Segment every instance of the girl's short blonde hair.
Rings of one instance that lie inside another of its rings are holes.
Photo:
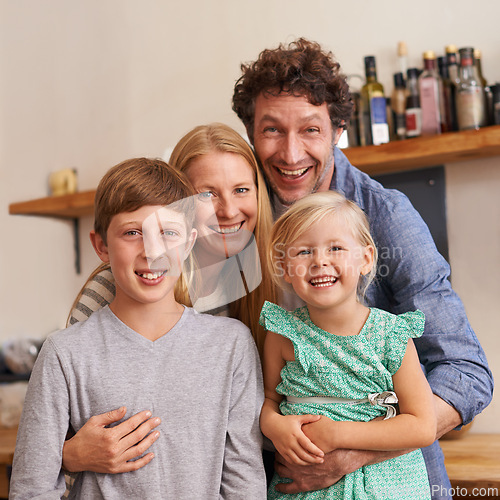
[[[285,265],[286,249],[316,223],[320,221],[326,216],[333,213],[341,217],[352,230],[354,236],[363,247],[372,246],[374,251],[372,268],[366,275],[360,276],[357,293],[359,301],[363,301],[366,290],[376,275],[377,250],[370,232],[368,219],[362,209],[355,203],[345,198],[341,193],[334,191],[326,191],[308,195],[294,203],[289,210],[282,215],[275,223],[272,229],[268,245],[267,262],[272,278],[276,285],[284,289],[289,288],[283,278],[283,272]]]

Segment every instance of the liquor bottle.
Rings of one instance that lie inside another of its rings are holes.
[[[371,144],[376,145],[389,142],[389,133],[386,110],[386,103],[383,86],[377,80],[375,56],[366,56],[364,60],[365,66],[366,82],[361,89],[360,112],[360,141],[362,146]]]
[[[451,79],[450,81],[449,75],[447,59],[444,55],[437,58],[438,67],[442,82],[444,119],[443,127],[442,131],[444,132],[451,131],[453,126],[452,117],[452,113],[453,97]]]
[[[459,80],[458,75],[458,51],[456,45],[447,45],[445,48],[446,54],[446,58],[448,66],[448,71],[450,82],[450,86],[451,98],[450,103],[451,125],[451,130],[456,131],[458,130],[458,125],[456,113],[456,88],[458,84]]]
[[[445,48],[447,62],[448,64],[448,70],[450,78],[453,83],[458,83],[458,51],[456,45],[447,45]]]
[[[466,47],[459,50],[460,57],[459,80],[456,93],[456,104],[458,124],[459,130],[473,129],[477,129],[485,125],[486,121],[484,99],[484,89],[473,61],[473,47]]]
[[[403,76],[403,79],[405,79],[407,72],[407,60],[408,52],[406,42],[402,41],[401,40],[398,44],[397,52],[399,68],[399,72],[401,72]]]
[[[360,145],[359,132],[359,115],[360,99],[360,95],[359,91],[351,91],[351,95],[353,102],[353,109],[350,121],[347,129],[348,143],[349,147],[354,147]]]
[[[421,136],[421,111],[418,87],[418,68],[409,68],[407,71],[407,95],[405,115],[406,119],[406,137],[409,138]]]
[[[476,68],[479,77],[484,89],[485,101],[486,125],[492,124],[493,119],[492,115],[493,109],[493,97],[491,89],[488,85],[486,80],[483,75],[482,69],[481,56],[481,51],[478,49],[474,49],[474,64]]]
[[[492,124],[495,125],[500,125],[500,83],[496,83],[496,84],[491,86],[493,105],[492,110],[493,119]]]
[[[423,53],[424,65],[424,69],[418,79],[420,102],[422,113],[422,135],[429,135],[440,134],[442,130],[441,122],[444,122],[443,100],[442,81],[438,73],[436,57],[434,51],[430,50]]]
[[[393,75],[394,81],[394,88],[391,97],[391,106],[395,138],[401,140],[406,138],[406,118],[405,114],[406,108],[406,88],[402,72],[400,72]]]
[[[396,139],[395,127],[392,110],[391,107],[391,100],[390,96],[385,98],[386,104],[386,115],[388,127],[389,135],[389,141]]]

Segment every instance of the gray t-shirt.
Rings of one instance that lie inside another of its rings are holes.
[[[193,309],[186,308],[177,324],[154,343],[129,328],[106,307],[83,322],[51,335],[44,344],[32,373],[18,434],[11,486],[11,499],[37,498],[58,499],[66,491],[61,462],[62,448],[69,424],[78,431],[91,416],[127,405],[127,418],[140,411],[148,409],[162,420],[160,437],[149,449],[156,454],[152,462],[137,471],[116,475],[85,472],[77,475],[70,498],[107,499],[265,499],[266,486],[261,453],[262,437],[259,427],[259,417],[263,399],[263,387],[259,357],[249,330],[237,320],[196,313]]]

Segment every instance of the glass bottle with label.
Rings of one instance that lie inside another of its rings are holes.
[[[407,71],[407,95],[405,115],[406,119],[406,137],[409,138],[421,136],[421,111],[418,87],[418,68],[409,68]]]
[[[406,118],[405,114],[406,108],[406,88],[402,72],[394,74],[394,88],[391,97],[391,107],[393,118],[395,139],[401,140],[406,138]]]
[[[377,81],[375,56],[368,56],[364,58],[365,64],[366,82],[361,89],[360,110],[360,141],[362,146],[369,145],[377,145],[389,142],[389,130],[386,111],[386,101],[382,84]]]
[[[484,89],[473,60],[473,50],[472,46],[459,49],[460,59],[459,80],[457,85],[456,94],[456,102],[457,118],[459,130],[473,129],[477,129],[485,125],[486,121],[484,99]]]
[[[418,80],[420,99],[420,104],[422,112],[422,135],[429,135],[440,134],[442,131],[442,123],[444,119],[442,80],[438,72],[435,52],[430,50],[423,53],[424,69]]]

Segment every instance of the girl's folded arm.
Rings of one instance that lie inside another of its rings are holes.
[[[307,438],[302,429],[302,425],[318,420],[320,417],[316,415],[281,415],[279,408],[282,397],[276,392],[276,388],[281,381],[281,370],[285,365],[286,361],[294,359],[293,345],[289,340],[273,332],[267,332],[264,349],[264,359],[263,363],[265,398],[260,417],[260,424],[262,432],[271,440],[278,451],[289,461],[303,465],[310,463],[322,463],[323,452]]]
[[[326,446],[323,450],[328,452],[338,448],[357,449],[382,451],[411,449],[425,447],[433,443],[436,438],[436,419],[433,394],[421,368],[413,341],[409,339],[403,360],[399,369],[393,376],[394,389],[399,401],[399,413],[396,417],[385,420],[378,418],[368,422],[330,422]]]

